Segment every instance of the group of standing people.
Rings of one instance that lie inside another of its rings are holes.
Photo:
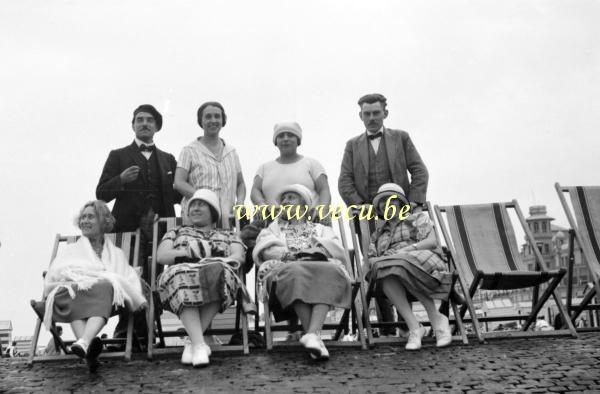
[[[77,338],[71,349],[95,370],[102,347],[97,335],[117,305],[136,311],[145,306],[138,275],[104,234],[111,231],[118,232],[141,230],[141,260],[145,262],[151,251],[152,226],[156,217],[175,217],[174,205],[180,202],[183,225],[167,232],[158,245],[157,262],[166,266],[157,283],[163,307],[178,315],[189,335],[181,359],[182,363],[201,367],[209,364],[210,349],[202,335],[216,314],[229,306],[241,288],[247,313],[251,311],[251,301],[237,272],[250,253],[256,266],[261,298],[268,301],[276,319],[299,319],[304,331],[299,340],[315,360],[326,360],[330,355],[319,335],[328,311],[335,307],[349,308],[351,303],[351,281],[343,263],[345,257],[341,244],[330,226],[302,218],[281,217],[270,223],[261,223],[259,236],[250,242],[231,230],[233,206],[244,204],[247,192],[237,151],[219,135],[228,120],[224,108],[219,102],[207,102],[198,107],[197,120],[204,133],[182,149],[178,159],[156,147],[154,137],[162,129],[162,116],[152,105],[141,105],[133,113],[132,128],[136,137],[130,145],[110,152],[96,189],[97,200],[87,203],[81,210],[76,222],[83,235],[75,245],[70,245],[54,261],[46,278],[46,320],[70,322]],[[409,294],[421,301],[429,314],[436,333],[438,347],[450,344],[448,320],[435,310],[433,299],[449,297],[449,276],[443,258],[432,241],[432,224],[420,208],[426,200],[428,172],[406,131],[388,129],[383,124],[388,115],[386,98],[379,94],[369,94],[359,99],[359,116],[367,130],[346,143],[338,185],[339,193],[346,204],[359,206],[373,204],[377,212],[382,209],[389,196],[396,195],[397,203],[411,204],[412,213],[405,222],[393,217],[381,226],[372,226],[373,236],[369,254],[375,258],[367,279],[377,282],[377,300],[383,321],[393,321],[390,300],[406,322],[410,331],[407,349],[418,349],[424,332],[409,308]],[[279,151],[278,158],[260,165],[253,180],[250,197],[254,204],[303,206],[310,209],[331,203],[331,193],[326,172],[320,162],[297,152],[303,138],[302,127],[294,121],[275,124],[272,141]],[[114,336],[124,336],[127,325],[127,314],[122,312]],[[135,324],[137,332],[145,333],[143,314],[137,313]],[[111,215],[105,203],[115,200]]]

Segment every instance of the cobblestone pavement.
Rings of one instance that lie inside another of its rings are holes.
[[[0,359],[0,392],[12,393],[31,392],[133,392],[156,393],[185,392],[211,393],[216,392],[357,392],[571,392],[600,392],[600,333],[582,333],[578,339],[567,338],[508,339],[491,341],[487,344],[454,345],[444,349],[436,349],[430,342],[419,352],[407,352],[400,346],[380,345],[368,351],[352,348],[330,348],[332,356],[328,362],[315,363],[298,348],[282,350],[278,349],[269,354],[261,350],[253,350],[249,356],[234,354],[213,354],[210,367],[203,369],[180,366],[178,355],[164,355],[151,362],[141,359],[127,363],[121,360],[104,360],[97,374],[90,374],[82,362],[71,360],[38,363],[29,368],[23,359]]]

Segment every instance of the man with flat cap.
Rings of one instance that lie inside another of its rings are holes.
[[[174,203],[179,203],[181,197],[173,188],[176,161],[173,155],[156,148],[153,137],[162,128],[162,115],[151,105],[145,104],[140,106],[133,112],[132,127],[135,137],[130,145],[110,152],[105,164],[96,189],[96,197],[107,202],[115,200],[112,213],[116,220],[114,232],[127,232],[142,229],[140,257],[141,265],[145,269],[147,256],[151,254],[152,226],[155,215],[162,217],[175,217]],[[115,337],[125,336],[127,324],[127,313],[122,313],[115,331]],[[136,333],[145,337],[145,321],[142,316],[135,316]],[[147,279],[147,272],[143,277]]]
[[[339,193],[347,206],[371,204],[380,186],[386,183],[394,183],[402,187],[412,206],[417,209],[425,203],[428,181],[428,171],[413,143],[407,131],[388,129],[383,124],[388,115],[387,100],[382,94],[367,94],[359,99],[358,104],[360,108],[359,116],[366,128],[364,132],[348,141],[345,148],[338,184]],[[376,297],[380,313],[379,320],[387,322],[393,321],[393,313],[391,307],[381,292],[377,292]],[[382,329],[383,334],[394,334],[395,329]]]

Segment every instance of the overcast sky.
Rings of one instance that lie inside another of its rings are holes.
[[[518,199],[525,211],[531,204],[546,204],[556,223],[567,226],[552,184],[556,181],[566,184],[598,184],[598,154],[600,122],[600,1],[592,1],[320,1],[206,2],[186,1],[111,1],[95,2],[24,0],[0,4],[0,103],[3,130],[0,148],[0,177],[4,186],[0,207],[0,279],[0,320],[12,319],[15,335],[32,335],[34,318],[27,301],[41,296],[41,273],[47,266],[55,233],[76,233],[71,221],[81,205],[92,198],[108,151],[132,143],[131,112],[141,103],[153,103],[164,115],[164,127],[154,138],[159,147],[178,156],[182,147],[202,133],[196,122],[196,110],[203,101],[217,100],[224,104],[229,119],[221,137],[238,149],[248,190],[258,165],[278,155],[271,141],[274,122],[297,120],[305,131],[300,153],[319,159],[326,169],[334,200],[338,203],[337,180],[345,142],[364,130],[358,116],[357,98],[366,93],[379,92],[389,97],[387,127],[407,130],[430,171],[428,199],[437,204],[470,203]]]

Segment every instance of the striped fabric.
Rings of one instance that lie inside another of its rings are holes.
[[[197,189],[205,188],[214,191],[219,198],[222,214],[226,217],[232,213],[233,206],[236,202],[237,178],[237,174],[241,172],[241,167],[238,155],[235,149],[231,145],[225,144],[220,160],[198,140],[195,140],[188,145],[184,147],[180,154],[177,166],[188,171],[188,182]],[[184,197],[182,204],[182,217],[187,218],[187,204],[188,198]]]
[[[582,243],[582,248],[586,249],[586,254],[593,258],[588,263],[592,268],[597,279],[600,275],[600,187],[584,187],[579,186],[567,188],[570,196],[579,235]]]
[[[519,270],[525,271],[526,268],[520,257],[515,235],[505,204],[501,203],[494,204],[466,205],[446,207],[446,211],[450,233],[456,252],[454,258],[457,264],[457,269],[468,285],[472,282],[476,272],[481,269],[484,273],[507,272]]]

